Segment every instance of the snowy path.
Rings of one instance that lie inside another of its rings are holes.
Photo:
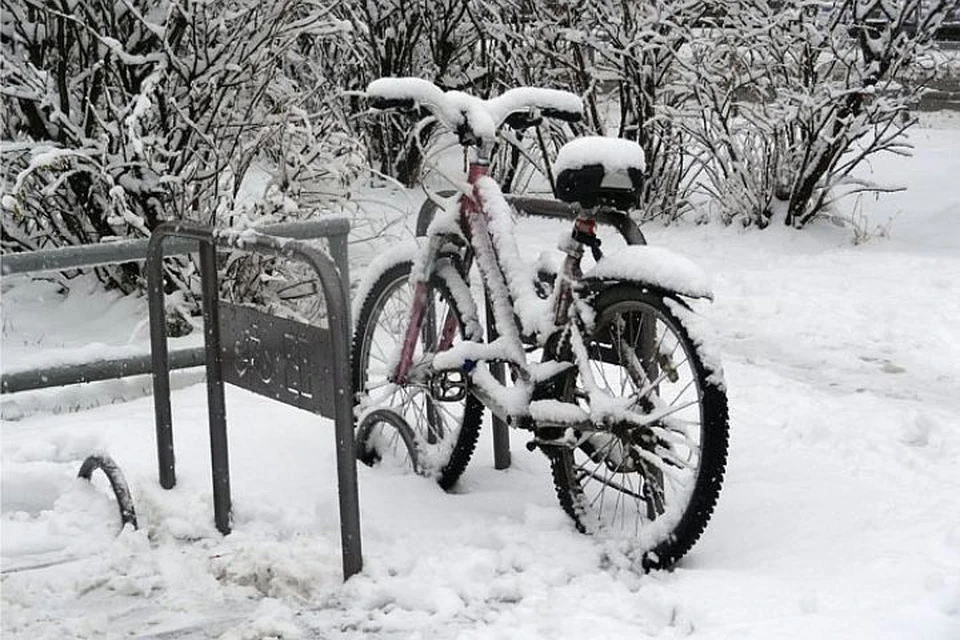
[[[900,210],[890,238],[850,247],[847,233],[826,227],[799,233],[774,228],[758,234],[713,227],[647,229],[651,242],[684,252],[712,272],[718,301],[705,309],[718,331],[730,391],[732,434],[728,474],[716,514],[695,551],[672,573],[638,576],[617,553],[574,531],[554,498],[545,461],[523,449],[523,434],[514,434],[514,468],[493,471],[488,435],[455,493],[445,494],[424,479],[389,469],[360,469],[365,570],[345,585],[341,584],[332,427],[324,420],[230,388],[227,397],[236,531],[224,539],[213,529],[203,385],[185,386],[174,395],[179,486],[169,493],[157,486],[150,397],[61,415],[41,413],[2,423],[2,630],[5,638],[486,638],[894,638],[944,640],[960,637],[960,247],[960,191],[950,187],[960,173],[960,129],[919,133],[917,159],[877,162],[880,176],[906,176],[913,190],[864,207],[878,223]],[[116,457],[130,481],[143,529],[114,538],[115,506],[103,492],[73,480],[82,458],[99,448]],[[103,296],[11,308],[4,292],[4,324],[31,326],[29,314],[116,305]],[[139,310],[123,309],[113,321],[131,326]],[[80,558],[69,563],[38,567],[64,558]]]

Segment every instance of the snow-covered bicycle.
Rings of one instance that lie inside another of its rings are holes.
[[[424,242],[395,250],[376,262],[361,289],[352,353],[359,456],[367,464],[392,456],[436,477],[442,488],[450,488],[464,471],[476,445],[485,406],[511,426],[532,432],[529,449],[539,448],[549,459],[559,502],[580,530],[623,540],[645,569],[668,567],[685,554],[702,534],[717,501],[725,468],[728,436],[727,400],[719,360],[710,349],[703,322],[684,299],[711,297],[708,280],[693,263],[662,248],[630,245],[609,256],[602,253],[595,228],[597,212],[624,211],[636,197],[645,170],[642,149],[630,141],[597,137],[577,138],[562,147],[555,161],[556,195],[579,210],[571,234],[560,242],[565,260],[557,272],[547,276],[520,258],[510,205],[488,172],[493,145],[501,125],[524,129],[547,117],[576,122],[583,108],[578,96],[559,90],[519,87],[487,101],[415,78],[384,78],[370,84],[365,93],[372,108],[427,111],[472,151],[463,193],[433,219]],[[470,282],[482,282],[494,324],[485,331]],[[505,364],[509,374],[503,383],[490,369],[495,362]],[[584,248],[589,248],[596,264],[582,272]]]

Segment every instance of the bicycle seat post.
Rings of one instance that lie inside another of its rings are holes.
[[[582,275],[581,262],[584,252],[584,246],[577,236],[577,224],[583,219],[578,216],[575,223],[574,230],[571,235],[563,238],[558,246],[559,250],[566,254],[559,275],[557,286],[560,287],[555,309],[554,324],[558,326],[563,326],[567,319],[570,306],[572,302],[572,297],[570,289],[571,284],[578,281]]]

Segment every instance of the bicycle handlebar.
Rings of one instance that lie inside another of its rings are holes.
[[[366,94],[373,108],[411,110],[426,108],[450,129],[462,134],[466,133],[482,139],[493,139],[500,126],[505,123],[516,128],[533,125],[542,117],[553,118],[574,123],[582,118],[583,104],[578,96],[566,91],[552,89],[529,87],[511,89],[497,97],[485,100],[460,91],[444,91],[429,81],[418,78],[401,78],[382,78],[369,83]]]

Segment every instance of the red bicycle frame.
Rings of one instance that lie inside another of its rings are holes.
[[[413,355],[427,305],[428,289],[426,279],[430,274],[424,274],[426,278],[421,278],[416,284],[410,317],[407,326],[400,357],[393,378],[396,383],[405,383],[412,365]],[[461,197],[460,202],[460,224],[463,229],[472,231],[471,216],[476,215],[484,215],[482,208],[478,205],[479,197],[475,189],[472,197]],[[489,174],[489,151],[480,148],[468,168],[468,183],[473,187],[483,177]],[[450,309],[446,317],[437,347],[437,352],[451,347],[457,328],[457,319]]]

